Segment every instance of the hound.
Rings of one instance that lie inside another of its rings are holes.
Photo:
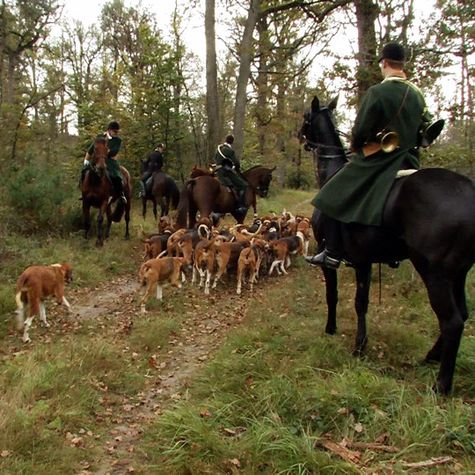
[[[58,305],[63,304],[67,307],[68,312],[71,312],[71,307],[64,295],[64,284],[72,281],[72,268],[68,263],[62,264],[55,264],[48,266],[31,266],[24,270],[17,280],[15,298],[17,306],[17,326],[18,330],[23,330],[23,335],[22,339],[24,343],[30,342],[29,329],[35,315],[39,315],[40,319],[47,328],[50,324],[47,322],[44,301],[48,296],[54,296]],[[29,316],[25,321],[25,304],[29,306]]]

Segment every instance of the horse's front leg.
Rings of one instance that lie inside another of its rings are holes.
[[[90,227],[91,223],[90,218],[90,207],[87,203],[86,205],[84,198],[83,201],[83,206],[82,204],[83,212],[83,216],[85,232],[84,236],[86,240],[89,236]]]
[[[153,205],[153,213],[156,221],[158,219],[157,202],[158,201],[154,198],[152,199]]]
[[[170,204],[170,198],[168,197],[163,200],[162,201],[163,206],[162,209],[162,215],[160,216],[166,216],[169,214]]]
[[[97,223],[97,235],[96,246],[98,247],[102,247],[104,239],[103,234],[103,229],[104,211],[103,207],[100,207],[98,212]]]
[[[105,208],[103,212],[106,214],[107,220],[106,230],[105,237],[107,240],[110,236],[110,234],[112,222],[112,213],[110,204],[108,204]]]
[[[125,222],[125,239],[129,239],[130,238],[129,229],[130,216],[131,202],[130,198],[129,197],[125,206],[124,218]]]
[[[142,196],[142,211],[143,219],[147,218],[146,217],[147,205],[147,198],[144,196]]]
[[[360,357],[367,343],[366,315],[368,310],[369,294],[371,275],[371,263],[362,265],[356,267],[356,275],[357,287],[355,299],[355,308],[357,315],[357,332],[354,351],[353,349],[353,355]]]
[[[253,198],[252,205],[254,212],[254,218],[256,218],[258,217],[257,212],[257,204],[256,195],[254,195]]]
[[[326,297],[327,311],[327,321],[325,329],[325,333],[334,335],[336,332],[337,327],[336,316],[336,312],[338,300],[338,289],[337,282],[338,284],[337,274],[336,270],[323,267],[322,268],[325,280]]]

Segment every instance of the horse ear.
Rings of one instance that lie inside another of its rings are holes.
[[[336,108],[339,97],[339,95],[336,95],[336,97],[332,99],[328,105],[328,109],[331,111],[335,110]]]
[[[319,100],[317,96],[314,96],[314,97],[311,104],[311,108],[312,112],[318,112],[320,109]]]
[[[276,168],[276,166],[274,166],[274,167],[270,169],[271,174]]]

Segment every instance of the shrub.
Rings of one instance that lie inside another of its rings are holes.
[[[314,178],[307,173],[303,173],[300,171],[296,170],[288,173],[286,181],[286,186],[290,188],[297,189],[309,189],[313,186]]]
[[[71,195],[70,186],[65,180],[61,168],[48,164],[32,162],[27,166],[13,171],[8,178],[6,184],[7,202],[15,209],[14,218],[9,224],[20,231],[29,233],[40,230],[54,230],[61,231],[65,229],[67,223],[72,222],[71,209],[66,200]]]

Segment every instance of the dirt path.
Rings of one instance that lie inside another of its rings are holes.
[[[168,352],[148,362],[155,370],[141,393],[120,405],[115,405],[113,411],[113,419],[115,423],[109,432],[109,437],[101,441],[103,452],[98,464],[99,468],[91,472],[89,467],[84,468],[82,475],[94,473],[100,475],[133,473],[132,453],[141,436],[143,426],[157,418],[167,406],[169,402],[181,398],[187,384],[222,343],[227,332],[241,323],[246,314],[249,301],[247,297],[237,297],[231,287],[220,291],[220,295],[225,295],[218,306],[209,304],[214,302],[215,296],[200,300],[195,296],[193,306],[196,311],[192,317],[187,319],[180,331],[171,338]],[[123,326],[134,312],[139,311],[134,302],[139,288],[135,278],[123,277],[94,289],[79,289],[73,295],[75,320],[83,321],[91,318],[112,317],[119,319],[124,318]],[[186,292],[196,292],[187,285]],[[133,318],[140,317],[136,314]]]

